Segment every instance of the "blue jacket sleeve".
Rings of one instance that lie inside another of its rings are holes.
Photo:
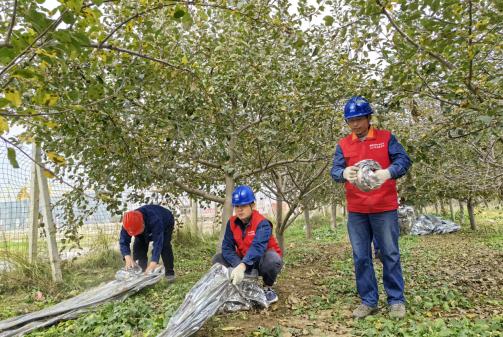
[[[151,231],[152,235],[153,248],[152,253],[151,261],[159,263],[160,256],[164,242],[164,227],[161,218],[157,216],[150,216],[149,221],[149,227]]]
[[[255,237],[246,255],[243,257],[242,262],[248,265],[253,265],[254,263],[259,261],[261,257],[265,254],[269,240],[272,234],[272,226],[268,220],[264,220],[259,223],[256,230]]]
[[[397,179],[401,177],[406,174],[407,170],[411,167],[411,160],[403,147],[398,141],[394,135],[391,135],[388,146],[388,151],[391,162],[391,164],[388,168],[392,179]]]
[[[333,160],[333,166],[331,170],[331,175],[334,181],[342,183],[347,181],[345,180],[343,176],[343,172],[346,167],[346,163],[341,147],[337,145]]]
[[[232,232],[230,228],[230,223],[228,220],[226,227],[225,234],[222,243],[222,254],[224,258],[232,267],[236,267],[241,262],[241,258],[237,255],[236,250],[236,244]]]
[[[131,255],[130,246],[131,240],[131,236],[123,229],[125,228],[121,228],[120,236],[119,241],[120,251],[123,257],[129,255]]]

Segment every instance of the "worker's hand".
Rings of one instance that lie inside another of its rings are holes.
[[[244,273],[246,269],[246,265],[243,263],[241,263],[233,269],[230,277],[233,284],[236,285],[240,283],[241,283],[244,278]]]
[[[381,170],[376,170],[374,173],[378,180],[379,185],[381,185],[391,178],[391,175],[389,170],[387,169],[379,169]]]
[[[157,262],[153,261],[151,261],[147,267],[144,273],[146,275],[151,273],[157,268],[158,264]]]
[[[358,167],[354,166],[349,166],[344,169],[343,174],[344,179],[345,179],[351,183],[354,183],[356,180],[357,179]]]
[[[126,270],[134,268],[136,265],[136,264],[130,255],[126,255],[125,257],[124,255],[125,264],[125,268]]]

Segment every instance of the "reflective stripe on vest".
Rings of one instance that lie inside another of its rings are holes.
[[[351,166],[364,159],[372,159],[378,162],[384,170],[391,165],[388,150],[388,144],[392,134],[386,130],[378,130],[372,127],[366,139],[362,141],[350,134],[339,142],[347,166]],[[368,192],[364,192],[348,182],[345,183],[347,206],[349,212],[368,213],[374,213],[394,210],[398,208],[398,199],[395,179],[389,179],[378,189]]]
[[[234,239],[236,243],[236,252],[239,257],[243,258],[246,254],[251,246],[255,237],[257,226],[264,220],[268,220],[257,211],[253,210],[250,222],[245,229],[245,234],[243,239],[243,232],[240,226],[235,222],[237,218],[236,216],[233,216],[229,219],[230,223],[230,228],[232,232]],[[282,257],[282,252],[273,234],[272,233],[267,246],[267,249],[274,249]]]

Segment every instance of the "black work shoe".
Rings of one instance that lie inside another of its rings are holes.
[[[170,275],[166,275],[165,277],[168,283],[174,283],[176,278],[175,274],[168,274]]]
[[[268,303],[269,305],[278,301],[278,297],[274,290],[270,287],[265,287],[264,290],[266,299]]]

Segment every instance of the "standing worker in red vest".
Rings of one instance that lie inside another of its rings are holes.
[[[252,189],[248,186],[242,185],[235,188],[232,195],[232,204],[234,208],[235,215],[231,217],[227,223],[225,234],[222,244],[222,253],[218,254],[213,257],[213,263],[219,263],[227,267],[233,267],[231,274],[231,281],[235,284],[239,284],[245,276],[245,272],[250,273],[252,269],[258,269],[258,274],[263,277],[265,295],[267,300],[270,304],[277,301],[278,297],[272,287],[283,265],[282,256],[282,252],[275,238],[272,233],[272,224],[255,209],[255,197]]]
[[[398,203],[396,180],[405,174],[410,166],[411,162],[403,147],[389,131],[375,129],[370,123],[372,109],[368,101],[364,97],[356,96],[348,100],[344,109],[344,117],[352,133],[339,141],[335,152],[331,174],[335,181],[345,183],[346,196],[348,212],[348,232],[352,246],[357,288],[362,303],[353,311],[354,318],[363,318],[378,311],[378,287],[373,266],[371,244],[374,237],[379,247],[383,269],[383,281],[389,307],[389,314],[391,318],[403,318],[405,314],[404,282],[402,274],[398,241],[399,237],[399,229],[397,209]],[[377,189],[366,192],[361,191],[353,184],[357,178],[358,168],[353,165],[363,159],[371,159],[377,161],[382,168],[374,172],[379,181],[380,185]]]

